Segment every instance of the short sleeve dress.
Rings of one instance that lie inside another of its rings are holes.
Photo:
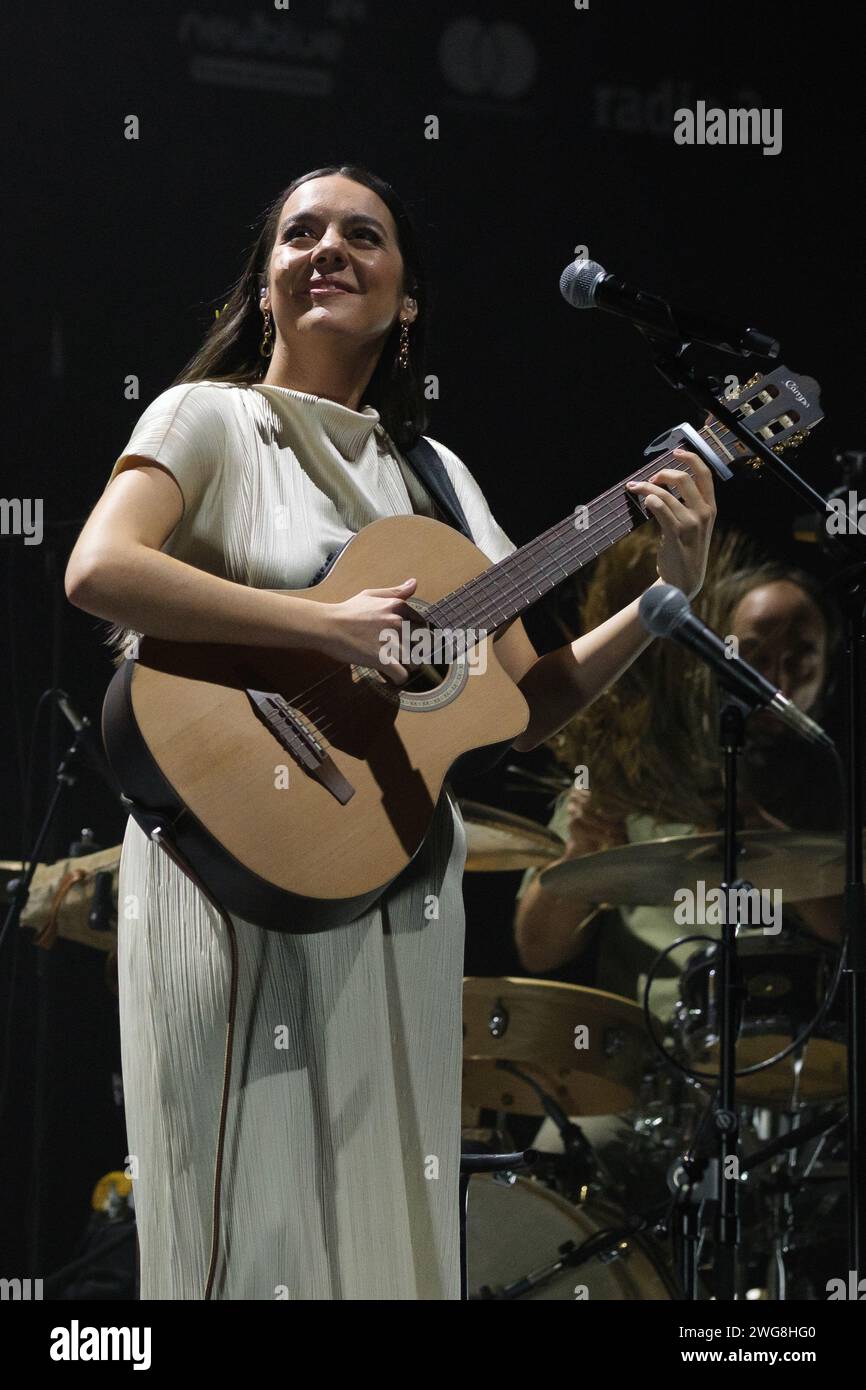
[[[323,933],[281,934],[233,918],[239,957],[235,1039],[224,1154],[219,1256],[214,1299],[434,1300],[459,1298],[458,1203],[465,834],[455,799],[446,785],[424,844],[407,870],[368,913],[349,925]],[[202,382],[171,387],[145,409],[111,475],[149,459],[171,472],[184,498],[183,515],[163,550],[228,580],[262,588],[303,588],[349,537],[378,517],[416,512],[436,516],[436,508],[369,406],[360,411],[289,388]],[[121,857],[118,955],[122,1057],[128,1142],[138,1225],[142,1299],[202,1299],[210,1249],[215,1156],[229,1000],[230,958],[225,925],[201,893],[130,819]],[[431,439],[443,460],[478,545],[494,561],[516,548],[495,521],[476,481],[453,452]],[[430,917],[430,894],[438,901],[438,917]]]

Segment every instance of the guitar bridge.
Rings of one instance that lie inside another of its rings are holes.
[[[284,749],[302,769],[320,783],[344,806],[355,793],[355,789],[341,773],[321,743],[312,727],[297,708],[291,705],[279,694],[247,688],[246,693],[258,718],[262,721]]]

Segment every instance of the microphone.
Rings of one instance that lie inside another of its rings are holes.
[[[72,704],[68,695],[63,689],[56,689],[55,696],[57,705],[76,734],[82,735],[80,749],[88,764],[100,777],[115,797],[119,799],[122,795],[122,789],[102,750],[101,745],[94,740],[92,723],[86,715],[79,714]]]
[[[639,602],[639,617],[644,628],[653,635],[672,638],[694,652],[712,668],[720,684],[749,705],[769,708],[787,725],[800,736],[835,752],[833,741],[816,723],[753,667],[738,657],[730,656],[723,640],[694,614],[684,594],[676,587],[665,584],[649,588]]]
[[[697,341],[719,350],[743,356],[756,355],[774,358],[780,355],[779,341],[752,328],[743,329],[725,320],[678,308],[658,297],[632,287],[607,272],[594,260],[578,259],[568,265],[560,277],[560,290],[564,299],[574,308],[598,308],[625,317],[651,333],[681,340]]]
[[[56,701],[63,714],[75,732],[79,733],[91,727],[91,722],[87,716],[79,715],[71,704],[69,697],[65,691],[58,689],[56,693]]]

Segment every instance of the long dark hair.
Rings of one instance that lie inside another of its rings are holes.
[[[302,183],[337,174],[369,188],[381,198],[393,216],[404,267],[403,293],[415,298],[419,313],[410,328],[409,366],[404,369],[398,364],[400,325],[396,319],[366,390],[363,404],[375,407],[387,432],[399,449],[412,447],[428,426],[424,391],[427,322],[430,310],[428,282],[412,218],[391,185],[360,165],[330,165],[297,176],[267,208],[242,273],[207,333],[201,346],[172,384],[205,380],[256,384],[264,374],[268,362],[258,353],[263,329],[260,301],[261,290],[267,285],[267,270],[276,237],[281,211],[287,199]]]

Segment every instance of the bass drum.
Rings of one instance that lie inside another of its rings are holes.
[[[493,1175],[477,1175],[469,1183],[467,1242],[469,1299],[496,1299],[507,1287],[556,1263],[565,1244],[578,1248],[606,1231],[617,1231],[626,1224],[621,1211],[593,1201],[578,1208],[533,1179],[518,1176],[505,1183]],[[575,1301],[670,1300],[680,1297],[664,1260],[664,1251],[644,1235],[630,1235],[618,1241],[615,1252],[606,1251],[576,1266],[568,1266],[518,1295],[521,1300]]]

